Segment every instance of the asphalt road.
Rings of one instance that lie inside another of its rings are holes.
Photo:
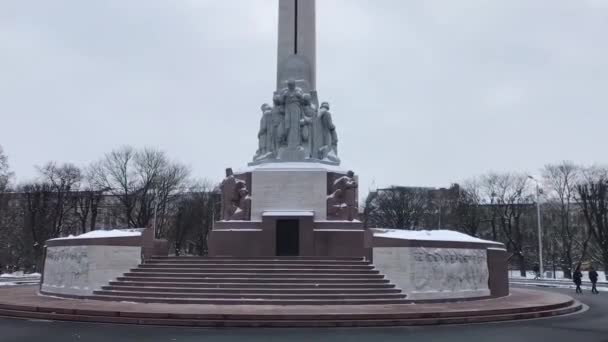
[[[608,294],[593,295],[588,292],[574,297],[591,307],[585,313],[547,319],[485,324],[424,327],[365,328],[290,329],[205,329],[98,324],[4,319],[0,319],[0,341],[77,342],[107,342],[140,341],[144,342],[167,341],[187,342],[194,341],[258,341],[271,342],[276,341],[287,342],[310,341],[371,341],[375,342],[394,341],[445,341],[453,342],[490,341],[494,342],[507,341],[547,341],[608,342]],[[565,289],[545,289],[568,294],[575,296],[573,290]]]

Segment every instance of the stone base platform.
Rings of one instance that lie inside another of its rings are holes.
[[[213,305],[142,303],[114,302],[88,300],[64,299],[39,295],[37,286],[0,288],[0,316],[33,319],[150,325],[208,327],[343,327],[366,326],[402,326],[477,323],[548,317],[578,312],[583,307],[580,303],[565,295],[534,290],[522,289],[512,289],[510,297],[462,302],[425,304],[347,305]]]

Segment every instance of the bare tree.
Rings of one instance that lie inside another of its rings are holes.
[[[189,174],[188,168],[178,163],[172,162],[166,157],[164,152],[149,148],[145,148],[141,150],[135,150],[131,147],[126,146],[109,153],[100,161],[93,166],[95,183],[98,188],[106,189],[118,198],[123,208],[125,220],[130,227],[148,227],[153,218],[155,211],[161,214],[161,222],[164,222],[163,214],[167,214],[167,206],[177,192],[183,189],[183,185]]]
[[[123,208],[124,217],[128,225],[132,227],[134,222],[133,215],[136,205],[136,200],[135,195],[138,189],[138,185],[134,168],[134,164],[135,152],[132,147],[124,146],[105,155],[104,159],[91,166],[94,173],[94,178],[95,186],[101,188],[106,188],[119,199]]]
[[[94,177],[95,173],[90,167],[84,172],[83,181],[81,185],[81,191],[73,195],[75,210],[74,209],[75,214],[78,219],[80,228],[80,233],[85,233],[89,231],[95,230],[98,214],[99,206],[103,198],[104,192],[110,190],[107,188],[98,188]]]
[[[478,179],[471,179],[464,182],[461,187],[455,200],[451,202],[450,219],[454,228],[460,231],[476,237],[480,234],[481,223],[484,221],[484,209],[483,205],[485,204],[484,197],[482,191],[481,185]]]
[[[40,175],[39,181],[24,184],[17,189],[19,194],[19,205],[18,213],[23,217],[21,226],[23,234],[17,237],[23,241],[19,243],[12,242],[12,246],[18,246],[24,254],[30,249],[32,258],[31,263],[35,264],[37,269],[40,269],[42,263],[43,247],[47,239],[55,238],[73,232],[74,203],[73,196],[77,192],[81,176],[78,168],[71,164],[64,164],[60,165],[54,162],[50,162],[37,169]]]
[[[7,207],[8,203],[9,196],[6,194],[9,190],[9,184],[13,174],[10,170],[7,156],[3,152],[2,146],[0,146],[0,228],[2,228],[2,223],[6,220],[5,215],[5,208]]]
[[[52,236],[57,236],[61,234],[70,232],[75,206],[74,196],[78,194],[81,178],[82,178],[80,169],[72,164],[58,164],[55,162],[49,162],[41,167],[37,168],[42,177],[42,182],[49,185],[53,195],[52,205],[53,205],[51,216],[52,220]]]
[[[522,222],[527,209],[532,201],[533,195],[531,194],[528,182],[528,178],[525,174],[513,173],[490,173],[480,178],[486,193],[490,195],[492,200],[493,219],[497,219],[501,237],[507,248],[513,255],[517,257],[521,275],[525,277],[526,267],[526,260],[524,250],[528,241],[532,241]]]
[[[400,229],[414,229],[420,226],[424,219],[432,213],[433,209],[432,197],[429,189],[425,188],[393,187],[392,188],[380,189],[370,192],[366,198],[364,210],[364,223],[366,227],[382,227]]]
[[[177,211],[168,233],[169,240],[173,245],[176,255],[183,254],[186,241],[193,241],[196,247],[196,254],[201,255],[206,255],[207,251],[207,240],[208,234],[212,227],[216,209],[219,208],[219,202],[217,186],[212,186],[210,182],[204,180],[196,183],[189,192],[182,194],[176,203]]]
[[[578,248],[577,247],[583,237],[579,229],[571,224],[571,217],[578,207],[576,203],[577,186],[580,176],[580,167],[569,161],[563,161],[557,164],[547,164],[542,170],[543,181],[546,195],[548,199],[547,210],[557,213],[558,221],[555,226],[556,232],[549,232],[550,241],[550,246],[556,245],[553,249],[554,251],[559,250],[561,267],[566,278],[571,278],[571,271],[574,264]],[[578,257],[580,261],[585,258],[586,247]],[[587,245],[587,241],[582,241],[583,246]]]
[[[7,265],[15,265],[19,264],[20,253],[16,249],[21,241],[18,237],[14,236],[18,230],[15,229],[16,225],[16,217],[13,212],[7,210],[11,194],[9,193],[9,184],[13,174],[10,170],[7,156],[4,153],[1,145],[0,147],[0,274]]]
[[[577,186],[577,190],[588,230],[593,239],[594,246],[597,250],[601,261],[606,272],[608,272],[608,169],[595,167],[587,169],[584,173],[584,180]]]
[[[19,192],[23,194],[23,203],[22,203],[24,215],[23,225],[25,236],[30,243],[31,248],[33,252],[33,259],[37,269],[41,269],[42,263],[43,247],[46,240],[60,236],[59,232],[53,224],[58,221],[53,217],[55,203],[54,205],[55,195],[52,186],[48,183],[35,182],[20,186]]]
[[[0,193],[1,193],[5,192],[8,188],[9,182],[13,174],[10,170],[9,164],[8,162],[8,158],[4,152],[2,147],[0,144]]]
[[[157,228],[156,234],[158,238],[165,237],[166,235],[166,227],[168,218],[173,214],[172,209],[172,205],[188,188],[187,182],[189,175],[189,171],[185,166],[176,163],[172,163],[163,168],[155,185],[155,196],[154,209],[158,217],[156,222]]]

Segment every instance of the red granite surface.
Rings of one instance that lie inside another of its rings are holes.
[[[36,287],[10,287],[0,289],[0,315],[15,317],[113,323],[149,324],[154,325],[221,326],[363,326],[386,325],[421,325],[451,323],[464,323],[507,320],[550,316],[575,312],[582,307],[568,296],[547,292],[523,289],[513,289],[510,297],[463,302],[423,304],[361,305],[319,305],[315,306],[299,305],[290,306],[272,305],[205,305],[111,302],[105,301],[65,299],[39,295]]]

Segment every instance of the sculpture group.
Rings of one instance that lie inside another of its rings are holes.
[[[335,127],[332,121],[329,103],[323,102],[317,111],[313,103],[311,94],[303,92],[296,84],[295,80],[291,79],[287,83],[287,87],[273,96],[273,106],[266,104],[261,105],[262,116],[258,136],[258,149],[254,157],[254,162],[280,160],[286,151],[295,151],[305,159],[319,160],[338,164],[337,147],[338,140]]]
[[[330,193],[327,197],[327,220],[344,220],[351,221],[358,218],[358,185],[353,171],[348,171],[347,174],[339,177],[331,184],[329,189]]]
[[[220,185],[221,197],[222,197],[221,220],[250,220],[251,202],[251,198],[247,189],[246,182],[235,177],[231,168],[226,168],[226,176]]]

